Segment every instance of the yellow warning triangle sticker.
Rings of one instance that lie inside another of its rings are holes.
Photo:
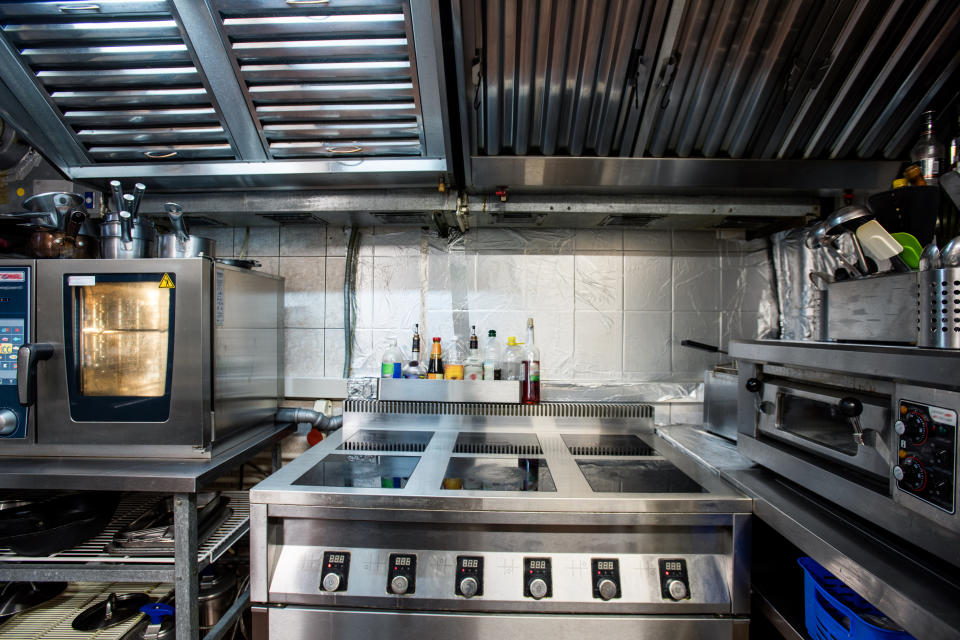
[[[164,273],[160,282],[159,287],[160,288],[172,289],[176,287],[168,273]]]

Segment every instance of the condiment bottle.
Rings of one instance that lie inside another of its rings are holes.
[[[469,343],[469,354],[464,366],[464,380],[483,380],[483,361],[480,356],[478,340],[475,326],[472,326],[472,331]]]
[[[911,160],[919,164],[924,178],[927,184],[934,185],[938,184],[937,176],[941,173],[945,155],[945,147],[936,137],[934,130],[934,111],[927,111],[922,114],[923,122],[922,134],[910,152]]]
[[[425,377],[423,366],[419,359],[420,355],[420,346],[419,325],[416,323],[412,340],[411,357],[403,372],[403,377],[410,379],[417,379]]]
[[[433,337],[429,365],[427,373],[427,379],[435,380],[444,378],[444,366],[441,345],[441,339],[438,337]]]
[[[485,344],[483,358],[483,380],[501,380],[501,346],[495,330],[488,330],[488,338]]]
[[[538,404],[540,400],[540,353],[535,343],[534,332],[534,318],[528,318],[527,325],[527,333],[524,357],[522,363],[521,390],[521,402],[525,404]]]

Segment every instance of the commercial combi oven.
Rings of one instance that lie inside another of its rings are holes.
[[[239,441],[250,429],[272,427],[282,389],[282,278],[218,263],[206,258],[120,260],[0,260],[0,455],[207,458],[226,443]]]

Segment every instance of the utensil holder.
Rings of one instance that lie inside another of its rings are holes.
[[[949,349],[960,349],[960,266],[921,272],[918,282],[919,310],[919,325],[918,346],[930,348]]]

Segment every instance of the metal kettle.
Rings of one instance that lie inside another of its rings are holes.
[[[173,229],[172,233],[161,234],[159,238],[158,257],[163,258],[178,258],[207,257],[211,259],[215,257],[215,240],[190,235],[185,224],[182,207],[178,203],[168,202],[163,205]]]

